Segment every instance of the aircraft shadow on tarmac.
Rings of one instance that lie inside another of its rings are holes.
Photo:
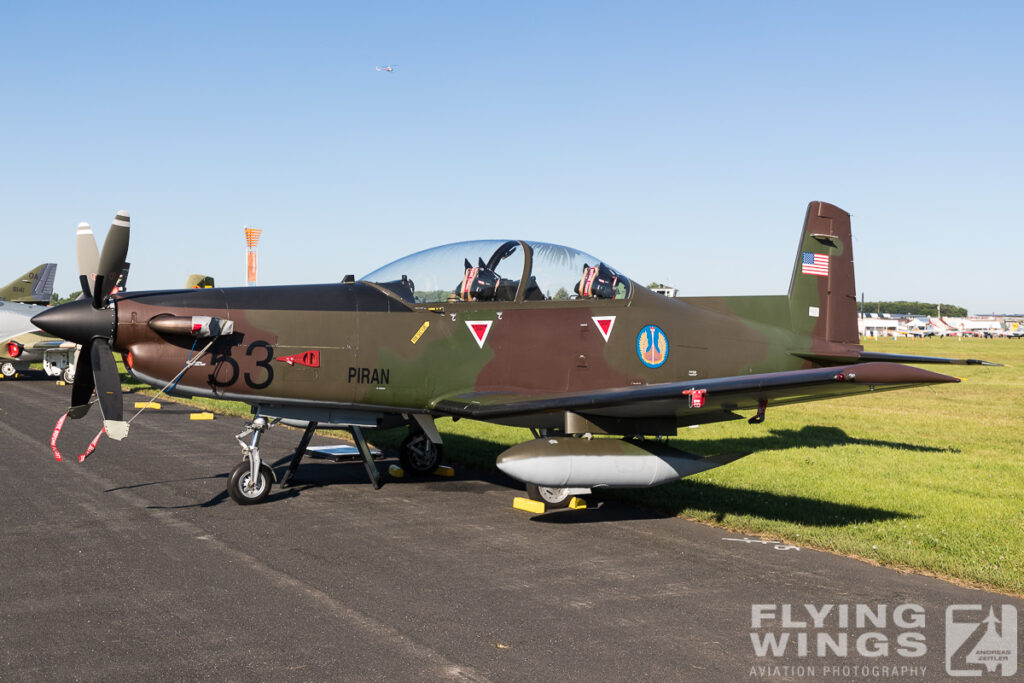
[[[716,521],[722,522],[727,515],[746,515],[812,526],[846,525],[900,519],[914,518],[912,514],[881,508],[839,503],[803,496],[787,495],[732,487],[689,479],[684,479],[661,487],[634,490],[613,495],[643,507],[649,507],[672,516],[689,511],[697,510],[712,513]],[[675,444],[685,449],[691,448],[705,456],[727,453],[753,454],[797,448],[827,448],[836,446],[857,445],[922,453],[959,453],[958,448],[942,448],[910,443],[852,437],[839,428],[827,426],[805,426],[798,430],[789,429],[771,430],[770,434],[746,438],[733,438],[698,441],[679,440]]]
[[[728,515],[747,515],[813,526],[847,525],[914,517],[901,511],[825,501],[817,498],[748,490],[685,479],[652,489],[596,490],[592,499],[598,503],[586,511],[539,515],[533,519],[539,522],[561,524],[666,517],[673,517],[686,511],[700,510],[711,512],[720,523]],[[728,453],[755,454],[801,447],[814,448],[855,445],[925,453],[957,453],[958,449],[853,437],[837,427],[810,425],[798,429],[781,429],[749,438],[716,439],[703,441],[680,439],[673,444],[685,450],[692,449],[705,456]],[[446,436],[446,446],[457,453],[471,453],[472,464],[485,467],[488,458],[491,463],[506,446],[464,436]],[[499,476],[495,483],[516,487],[515,483]],[[603,503],[626,501],[628,506]]]
[[[260,505],[265,505],[299,496],[305,490],[341,485],[356,485],[369,487],[370,483],[362,461],[347,456],[339,462],[328,462],[306,458],[299,467],[288,488],[283,489],[276,485],[273,491]],[[451,491],[483,493],[485,481],[507,485],[511,480],[500,481],[487,475],[457,467],[455,476],[443,478],[432,477],[395,479],[387,474],[389,465],[399,462],[386,450],[382,457],[375,459],[378,470],[382,473],[385,486],[405,485],[415,483],[427,488]],[[226,491],[219,491],[215,496],[203,502],[169,506],[147,506],[151,509],[171,509],[208,508],[227,502],[233,505]],[[205,477],[177,480],[147,482],[118,488],[134,488],[185,481],[225,479],[229,476],[227,471]],[[280,481],[291,459],[290,454],[268,463],[275,471]]]
[[[690,510],[708,511],[720,522],[728,515],[747,515],[813,526],[847,525],[914,517],[909,514],[893,510],[832,502],[808,497],[749,490],[686,479],[668,485],[647,489],[595,491],[589,510],[535,516],[534,521],[557,524],[601,522],[668,517]],[[917,444],[851,437],[838,427],[806,426],[798,430],[780,429],[761,436],[701,441],[681,439],[675,445],[700,451],[705,455],[724,453],[755,453],[801,447],[822,448],[846,445],[860,445],[914,452],[958,452],[951,448],[939,448]],[[445,434],[445,447],[456,467],[454,478],[396,479],[384,475],[385,486],[415,484],[430,489],[483,494],[485,483],[507,487],[518,493],[522,485],[494,470],[494,460],[508,445],[462,435]],[[295,498],[308,489],[339,485],[369,485],[362,463],[353,459],[338,463],[307,459],[300,465],[291,487],[285,489],[275,488],[264,504]],[[215,506],[230,500],[225,491],[221,491],[207,501],[165,508],[172,509]],[[389,437],[377,443],[385,453],[377,461],[378,470],[386,474],[389,464],[397,462],[388,448]],[[291,458],[290,453],[269,463],[281,477]],[[228,473],[222,472],[205,478],[224,479]]]
[[[658,501],[651,501],[651,506],[673,515],[695,510],[713,513],[715,522],[723,522],[727,515],[744,515],[811,526],[842,526],[900,519],[912,519],[914,515],[882,508],[831,502],[804,496],[784,495],[725,486],[697,481],[684,480],[666,486],[658,494]],[[645,506],[645,501],[636,499],[648,493],[646,491],[629,500]]]
[[[744,438],[710,439],[705,441],[678,439],[673,444],[685,450],[692,447],[703,455],[712,455],[720,453],[753,453],[802,447],[826,447],[852,445],[861,445],[873,447],[897,449],[903,451],[941,453],[959,453],[959,450],[951,447],[942,448],[910,443],[852,437],[839,427],[808,425],[797,430],[791,429],[773,429],[766,435]]]

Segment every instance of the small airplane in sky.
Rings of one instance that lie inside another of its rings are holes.
[[[278,421],[306,427],[282,483],[293,475],[318,425],[350,428],[375,487],[381,482],[362,430],[408,426],[398,457],[405,471],[423,475],[436,470],[443,452],[435,418],[471,419],[529,428],[535,437],[500,454],[497,467],[526,484],[530,496],[556,507],[596,487],[640,487],[656,485],[722,465],[741,456],[700,458],[648,437],[675,436],[679,427],[746,418],[759,425],[771,407],[960,380],[903,363],[988,364],[980,361],[866,352],[859,343],[850,215],[834,205],[812,201],[807,211],[786,295],[670,298],[650,291],[597,258],[573,248],[529,240],[481,240],[451,244],[413,254],[363,276],[328,284],[110,293],[129,248],[129,214],[118,212],[97,262],[79,259],[82,273],[97,273],[87,299],[49,309],[33,319],[40,328],[83,345],[68,417],[79,418],[87,413],[95,389],[107,436],[119,440],[128,434],[113,351],[119,351],[133,377],[173,394],[245,401],[254,412],[238,439],[244,455],[228,478],[228,494],[244,505],[265,500],[277,475],[260,456],[260,437]]]
[[[393,72],[396,65],[384,65],[375,67],[376,71],[381,72]]]

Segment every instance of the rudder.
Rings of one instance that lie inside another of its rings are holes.
[[[831,204],[818,201],[809,203],[797,253],[789,290],[790,313],[794,330],[811,336],[817,340],[840,344],[858,344],[857,307],[850,216],[847,212]]]

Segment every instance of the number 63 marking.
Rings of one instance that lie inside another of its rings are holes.
[[[256,366],[265,370],[265,378],[259,381],[255,380],[250,372],[244,373],[243,378],[246,385],[253,389],[262,389],[270,385],[273,379],[273,369],[271,362],[273,355],[273,348],[268,342],[261,340],[255,340],[246,348],[245,355],[252,356],[257,349],[262,349],[265,353],[265,358],[256,360]],[[209,377],[209,381],[212,386],[223,387],[232,385],[238,380],[240,369],[237,361],[229,355],[230,348],[228,352],[215,354],[211,360],[214,370]],[[219,369],[224,366],[230,367],[230,376],[225,379],[218,379]]]

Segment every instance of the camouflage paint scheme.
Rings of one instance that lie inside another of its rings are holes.
[[[0,287],[0,299],[12,302],[24,303],[49,304],[56,272],[56,263],[45,263],[40,265],[4,286]]]
[[[775,296],[670,299],[632,282],[627,299],[523,300],[522,287],[515,301],[453,301],[419,305],[378,283],[349,281],[337,284],[148,292],[115,295],[116,321],[113,349],[123,353],[133,374],[156,387],[165,386],[207,340],[155,332],[148,323],[162,316],[209,316],[233,321],[234,333],[214,341],[207,355],[179,379],[172,393],[243,400],[270,416],[283,409],[357,411],[373,417],[379,426],[402,414],[450,415],[532,427],[621,434],[665,434],[685,425],[737,418],[736,410],[929,383],[957,381],[951,377],[888,362],[857,363],[895,360],[863,352],[858,340],[849,214],[837,207],[816,201],[809,205],[788,294]],[[651,325],[659,327],[668,341],[668,356],[659,367],[647,367],[638,354],[638,334]],[[830,261],[828,276],[802,274],[802,253],[828,254]],[[492,324],[482,345],[465,322],[488,321]],[[318,367],[280,359],[317,351]],[[615,316],[607,342],[593,318]],[[706,390],[704,406],[692,407],[689,389]],[[461,273],[452,273],[453,288]]]
[[[409,425],[410,432],[398,450],[402,467],[420,475],[436,471],[442,440],[432,420],[445,415],[532,428],[535,438],[498,456],[497,468],[526,483],[529,496],[559,507],[596,486],[651,486],[726,463],[728,459],[702,459],[631,437],[675,434],[681,426],[741,418],[739,410],[757,410],[750,422],[761,423],[769,406],[959,380],[900,363],[979,363],[983,361],[915,357],[865,352],[859,344],[849,214],[834,206],[814,201],[808,206],[787,295],[672,299],[650,291],[583,252],[541,242],[480,240],[441,246],[402,258],[357,281],[349,275],[339,284],[113,293],[109,282],[123,269],[129,241],[130,215],[118,211],[99,256],[88,224],[78,226],[79,265],[86,297],[34,316],[37,326],[81,345],[67,417],[83,418],[95,392],[109,438],[122,439],[129,434],[113,352],[120,351],[134,376],[169,393],[240,400],[252,405],[254,417],[237,437],[245,456],[228,476],[228,494],[241,505],[264,501],[277,474],[259,456],[259,438],[279,418],[306,426],[281,485],[288,483],[318,425],[349,427],[373,485],[381,483],[362,429]],[[625,439],[572,438],[593,433],[623,435]]]

